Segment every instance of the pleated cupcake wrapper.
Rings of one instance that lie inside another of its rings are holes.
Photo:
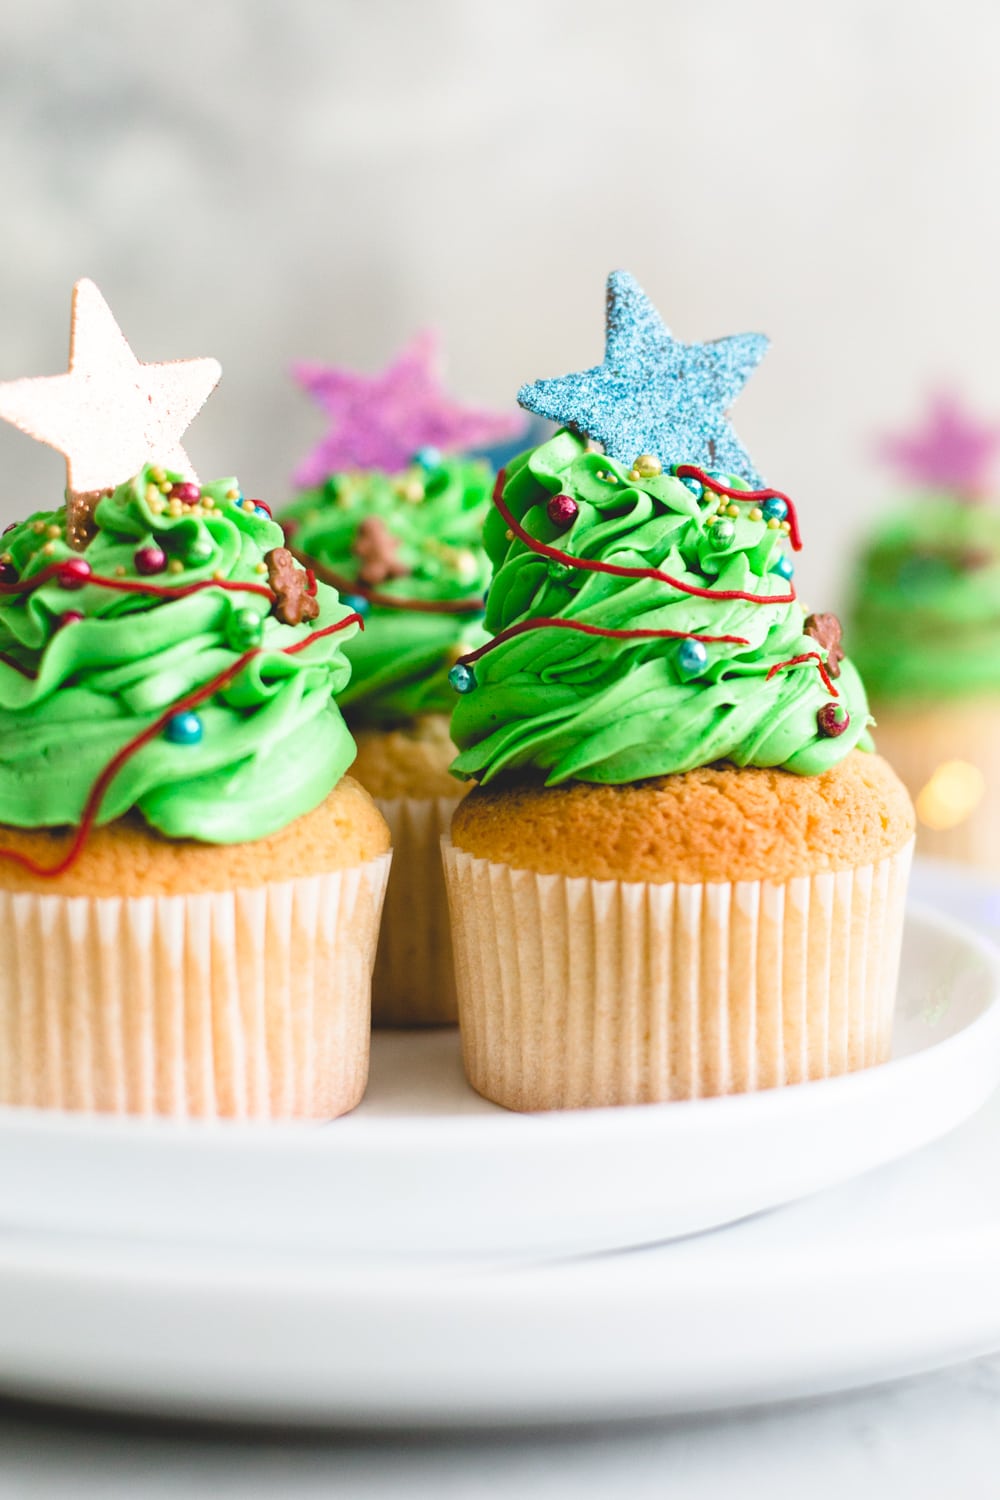
[[[919,854],[948,859],[1000,872],[1000,711],[984,704],[978,709],[941,710],[940,715],[895,715],[891,710],[879,711],[874,732],[878,750],[893,766],[915,801],[936,770],[946,762],[957,759],[971,763],[983,773],[985,788],[982,800],[951,828],[934,830],[918,819],[917,845]]]
[[[676,1100],[765,1088],[834,1075],[882,1061],[889,1055],[911,845],[877,864],[775,884],[763,882],[693,885],[613,882],[535,874],[474,857],[444,841],[443,852],[452,916],[463,1054],[469,1080],[481,1095],[515,1110],[537,1110]]]
[[[0,891],[0,917],[5,935],[5,962],[0,968],[0,1104],[172,1116],[332,1117],[355,1107],[368,1081],[370,986],[378,924],[390,862],[388,854],[356,868],[219,894],[93,898]]]
[[[441,859],[441,836],[447,832],[460,798],[374,799],[390,828],[394,854],[376,959],[372,1000],[374,1025],[402,1027],[453,1024],[458,1019],[449,913]]]

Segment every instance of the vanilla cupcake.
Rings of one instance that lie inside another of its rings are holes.
[[[36,514],[5,534],[0,589],[0,902],[8,953],[0,983],[0,1103],[139,1114],[330,1118],[354,1107],[368,1077],[371,972],[389,856],[389,831],[368,794],[346,774],[355,748],[335,702],[351,672],[342,645],[358,629],[358,616],[294,562],[265,506],[244,498],[232,479],[199,486],[170,469],[150,465],[98,501],[81,547],[64,507]]]
[[[455,752],[448,726],[453,697],[448,674],[459,657],[485,639],[481,623],[489,568],[480,540],[494,475],[484,462],[425,452],[401,474],[347,472],[300,496],[281,516],[297,556],[321,578],[338,587],[365,627],[345,645],[352,679],[339,700],[359,750],[353,773],[374,798],[391,831],[394,854],[373,978],[373,1020],[376,1025],[400,1027],[455,1023],[457,1015],[449,919],[439,845],[464,790],[448,771]]]
[[[493,637],[456,666],[455,772],[479,783],[457,810],[445,850],[465,1066],[476,1090],[509,1108],[534,1110],[688,1099],[826,1077],[883,1061],[889,1054],[906,882],[913,841],[913,812],[898,778],[872,751],[866,695],[831,615],[806,615],[795,595],[789,549],[799,546],[798,518],[788,497],[764,488],[723,415],[765,347],[754,335],[694,346],[673,341],[633,279],[617,272],[609,280],[608,358],[602,367],[523,389],[521,403],[551,419],[576,424],[509,465],[484,531],[493,570],[485,622]]]
[[[922,429],[910,437],[887,440],[886,453],[909,481],[910,495],[873,528],[857,561],[850,618],[851,642],[871,695],[880,749],[891,759],[915,800],[919,851],[1000,872],[1000,514],[988,470],[1000,441],[1000,431],[975,422],[951,401],[939,397]]]

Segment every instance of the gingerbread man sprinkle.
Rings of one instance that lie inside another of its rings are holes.
[[[291,552],[286,547],[276,547],[265,555],[269,585],[275,597],[271,612],[282,623],[293,625],[318,618],[319,613],[318,600],[309,591],[309,580],[305,570],[298,567]]]
[[[827,671],[832,679],[840,676],[840,663],[845,654],[841,646],[842,634],[842,626],[837,616],[831,612],[808,615],[804,623],[804,633],[810,636],[827,651]]]
[[[368,516],[359,524],[352,550],[359,560],[358,581],[367,586],[376,586],[388,580],[406,576],[409,570],[398,560],[398,541],[380,517]]]

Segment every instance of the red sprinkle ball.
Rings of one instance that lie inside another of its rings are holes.
[[[839,736],[847,730],[851,722],[849,713],[841,703],[829,702],[817,711],[817,724],[820,734],[826,737],[835,738]]]
[[[571,526],[575,521],[578,515],[579,509],[577,502],[568,494],[561,493],[551,497],[547,503],[546,509],[549,520],[559,529],[564,530]]]
[[[170,492],[170,498],[179,500],[183,504],[194,504],[199,502],[201,498],[201,488],[193,482],[186,481],[172,485]]]
[[[65,590],[74,590],[83,587],[91,577],[92,571],[90,563],[83,558],[72,558],[58,565],[55,574],[55,578],[58,586]]]
[[[148,545],[137,549],[134,555],[134,561],[137,572],[145,577],[161,573],[166,569],[167,563],[166,554],[162,548],[152,545]]]

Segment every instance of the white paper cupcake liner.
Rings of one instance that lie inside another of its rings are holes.
[[[957,861],[1000,873],[1000,702],[943,705],[939,710],[910,712],[877,708],[875,735],[878,752],[890,762],[914,799],[918,818],[917,847],[920,854]],[[981,778],[980,788],[968,797],[967,777],[950,778],[941,770],[957,763]],[[951,826],[934,826],[942,819]]]
[[[372,1013],[375,1026],[402,1027],[454,1024],[458,1018],[449,912],[441,858],[441,836],[447,832],[461,797],[374,799],[390,828],[394,864],[389,880],[373,978]]]
[[[124,1113],[211,1117],[334,1117],[356,1106],[365,1090],[369,1058],[370,985],[378,923],[390,861],[388,853],[353,869],[217,894],[94,898],[0,891],[0,919],[5,933],[6,961],[0,968],[0,1104]]]
[[[460,1021],[466,1074],[478,1093],[513,1110],[539,1110],[678,1100],[765,1088],[838,1074],[883,1061],[889,1056],[901,941],[905,893],[913,845],[874,865],[787,881],[697,885],[614,882],[536,874],[474,857],[442,841],[452,918]]]

